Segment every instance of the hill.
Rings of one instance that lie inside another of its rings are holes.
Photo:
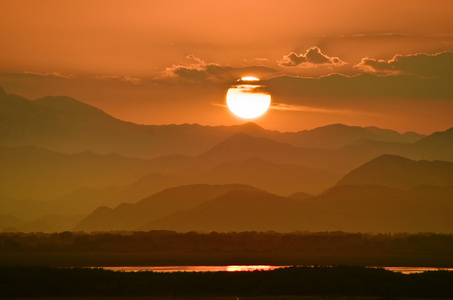
[[[379,185],[403,189],[407,189],[421,185],[446,186],[453,185],[453,162],[437,161],[429,161],[425,160],[417,161],[411,160],[400,156],[390,155],[383,155],[374,159],[355,169],[343,177],[336,185]]]
[[[447,130],[442,132],[436,132],[416,142],[415,145],[422,154],[424,158],[429,159],[445,160],[449,161],[453,161],[453,127]]]
[[[83,219],[75,228],[75,230],[93,231],[130,230],[135,230],[149,221],[167,216],[181,210],[185,210],[194,207],[199,204],[212,199],[229,191],[236,190],[252,190],[253,188],[248,186],[235,184],[229,185],[211,185],[199,184],[197,185],[188,185],[170,188],[141,200],[134,204],[129,204],[123,203],[112,209],[105,207],[100,207]]]
[[[322,195],[302,200],[282,197],[257,190],[253,191],[232,191],[187,210],[178,212],[163,218],[150,221],[144,226],[137,228],[141,230],[173,230],[183,232],[195,230],[203,232],[218,231],[277,231],[281,232],[310,231],[381,232],[438,232],[447,233],[453,231],[453,223],[450,212],[453,208],[453,187],[428,187],[413,189],[407,191],[379,186],[361,185],[363,186],[341,186],[333,188]]]
[[[420,232],[440,232],[445,233],[452,232],[453,226],[450,213],[453,208],[453,186],[443,187],[426,186],[422,188],[415,188],[406,191],[388,187],[368,185],[359,186],[337,186],[322,195],[303,201],[310,209],[312,220],[313,229],[330,231],[335,230],[350,232],[409,232],[413,233]]]
[[[176,213],[171,216],[165,217],[159,220],[149,222],[138,229],[142,230],[161,229],[180,231],[184,232],[191,231],[207,232],[214,231],[228,232],[231,231],[267,231],[272,230],[280,232],[292,231],[296,229],[305,226],[303,216],[306,211],[304,206],[297,200],[278,196],[258,190],[238,190],[228,192],[216,198],[207,201],[189,210]]]
[[[195,177],[197,181],[212,184],[225,184],[236,183],[247,184],[266,191],[280,195],[288,195],[296,192],[302,190],[310,193],[317,194],[332,186],[341,176],[324,170],[307,168],[301,165],[291,164],[278,164],[253,156],[244,160],[230,161],[220,164],[202,173]]]

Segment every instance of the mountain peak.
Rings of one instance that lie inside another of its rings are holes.
[[[242,127],[240,128],[251,129],[257,130],[261,130],[265,129],[263,128],[257,124],[253,122],[248,122],[244,123],[238,126]]]
[[[296,148],[288,144],[281,143],[274,140],[262,137],[256,137],[249,135],[245,133],[236,133],[218,144],[200,156],[206,157],[214,155],[225,155],[231,158],[235,157],[236,158],[246,158],[246,157],[260,153],[264,151],[266,152],[270,151],[274,152],[278,150],[275,149],[290,149],[292,150]]]
[[[369,162],[367,163],[369,164],[373,164],[392,163],[409,163],[414,162],[416,161],[397,155],[388,154],[384,154],[375,158]]]

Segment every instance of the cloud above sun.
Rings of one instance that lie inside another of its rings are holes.
[[[269,67],[259,65],[242,67],[233,67],[216,63],[208,63],[193,55],[189,55],[186,57],[190,63],[184,64],[172,65],[171,67],[167,67],[163,73],[163,79],[174,79],[182,81],[195,82],[200,82],[204,81],[213,82],[230,82],[249,74],[260,77],[268,77],[278,72],[274,69]]]
[[[453,77],[453,52],[443,52],[430,55],[425,53],[406,55],[395,55],[391,60],[378,60],[370,58],[363,58],[361,62],[353,67],[366,72],[388,74],[402,74],[413,75],[423,77],[435,77],[440,78]]]
[[[298,66],[311,67],[319,65],[342,65],[346,63],[341,60],[337,57],[331,57],[326,55],[322,53],[320,48],[313,46],[307,50],[304,54],[299,54],[292,52],[285,56],[280,60],[278,62],[279,65],[285,67],[294,67]]]

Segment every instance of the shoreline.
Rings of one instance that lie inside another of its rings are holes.
[[[453,268],[453,255],[405,254],[362,254],[356,253],[346,254],[318,253],[320,254],[306,253],[205,253],[163,252],[135,253],[107,252],[42,252],[2,252],[0,256],[0,266],[23,266],[46,267],[110,267],[133,266],[207,266],[240,265],[278,265],[329,266],[336,266],[341,265],[386,267],[384,266],[401,267],[421,267],[444,268]]]

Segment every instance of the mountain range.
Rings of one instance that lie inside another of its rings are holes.
[[[205,232],[218,231],[226,232],[233,231],[276,231],[281,232],[312,231],[386,232],[410,232],[414,233],[423,231],[442,232],[451,232],[453,225],[451,214],[453,207],[453,186],[444,187],[426,186],[404,190],[375,185],[337,186],[320,195],[303,200],[280,196],[245,186],[230,186],[192,185],[178,187],[169,189],[133,204],[121,205],[113,209],[101,207],[85,218],[76,226],[74,230],[93,231],[118,230],[173,230],[182,232],[193,231]],[[191,197],[185,196],[189,190]]]
[[[236,126],[203,126],[196,124],[166,125],[141,125],[119,120],[105,113],[101,110],[72,98],[63,96],[44,97],[32,101],[16,95],[7,94],[4,90],[0,88],[0,106],[1,110],[0,127],[1,138],[0,145],[12,147],[23,146],[35,146],[61,152],[71,153],[90,151],[101,154],[116,153],[125,156],[144,158],[150,158],[166,155],[178,154],[187,155],[198,155],[208,150],[217,144],[236,133],[243,133],[258,137],[265,137],[280,142],[290,144],[297,147],[336,149],[352,144],[359,144],[370,140],[374,141],[412,143],[419,140],[425,136],[411,132],[401,134],[391,130],[386,130],[373,127],[360,127],[335,124],[310,130],[283,133],[276,131],[266,130],[253,123],[247,123]]]
[[[444,216],[432,221],[437,211],[441,217],[448,211],[453,183],[453,128],[426,136],[411,132],[401,133],[386,129],[335,124],[297,132],[282,132],[267,130],[253,123],[234,126],[203,126],[195,124],[167,125],[141,125],[119,120],[98,109],[69,97],[45,97],[31,101],[20,96],[8,94],[0,89],[0,230],[44,231],[83,230],[91,231],[168,229],[182,231],[274,230],[279,231],[307,230],[390,231],[425,231],[423,227],[408,221],[402,211],[413,211],[412,218],[421,218],[430,224],[425,230],[444,231],[451,225]],[[386,209],[393,213],[385,216]]]
[[[265,231],[271,230],[287,232],[304,230],[315,231],[331,231],[335,230],[375,232],[398,231],[414,232],[423,231],[423,227],[429,230],[447,232],[453,228],[453,220],[450,213],[453,206],[453,162],[441,162],[413,161],[399,156],[383,155],[352,171],[341,179],[334,187],[317,196],[311,195],[283,197],[247,186],[229,185],[194,185],[175,187],[156,194],[133,204],[122,204],[113,209],[103,207],[96,210],[80,222],[76,229],[85,231],[120,230],[152,230],[201,231],[242,231],[246,230]],[[429,185],[420,185],[424,178],[430,178]],[[409,175],[418,170],[415,175],[409,179],[402,175]],[[400,172],[392,172],[393,166]],[[444,175],[446,176],[431,176],[431,174]],[[385,183],[379,180],[385,178]]]

